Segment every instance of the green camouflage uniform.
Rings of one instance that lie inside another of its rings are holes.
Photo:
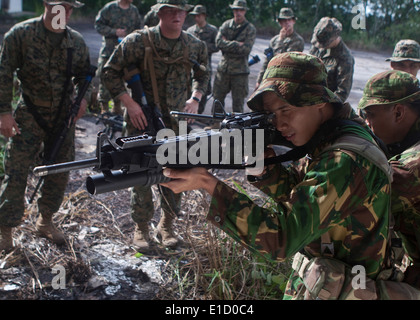
[[[388,230],[390,187],[387,174],[366,158],[355,152],[339,149],[324,151],[333,141],[330,136],[335,130],[328,131],[322,134],[320,129],[316,135],[321,135],[306,157],[285,167],[280,164],[269,166],[266,174],[252,183],[274,200],[277,205],[270,209],[258,206],[244,194],[236,191],[222,182],[218,182],[212,198],[208,218],[212,223],[253,251],[257,251],[269,258],[281,262],[302,250],[309,256],[320,256],[321,248],[321,236],[328,232],[334,248],[334,258],[352,265],[363,265],[367,276],[374,279],[382,269],[386,253]],[[248,102],[248,106],[253,110],[261,109],[261,93],[268,90],[273,91],[280,97],[296,106],[306,106],[323,102],[337,102],[339,98],[326,88],[326,75],[314,72],[322,66],[319,59],[315,70],[306,64],[303,69],[293,68],[288,76],[276,70],[280,59],[286,59],[286,65],[298,64],[303,54],[279,54],[271,60],[261,85]],[[345,125],[341,127],[343,136],[355,135],[367,141],[373,141],[372,133],[347,103],[343,106],[338,102],[336,119],[354,119],[359,125]],[[294,271],[290,277],[284,299],[293,299],[303,287],[302,278]],[[299,82],[289,82],[284,78],[290,78]],[[315,86],[310,83],[321,84]]]
[[[208,57],[208,66],[210,80],[212,73],[212,54],[219,51],[219,50],[216,46],[215,40],[217,35],[218,29],[213,25],[206,23],[206,25],[202,28],[196,24],[188,28],[187,31],[206,43],[207,47]],[[211,81],[209,81],[207,90],[205,94],[201,99],[199,106],[198,113],[202,113],[204,111],[207,100],[207,96],[211,94],[212,90]],[[206,13],[204,6],[197,5],[194,10],[194,11],[189,14],[193,14]],[[197,13],[195,12],[197,8]]]
[[[390,154],[390,163],[393,169],[392,196],[392,212],[395,222],[395,229],[403,241],[404,247],[414,265],[408,268],[406,274],[408,278],[407,282],[420,289],[420,178],[419,174],[420,164],[420,117],[410,129],[403,140],[387,146]],[[413,76],[404,72],[393,70],[380,73],[372,77],[368,82],[365,87],[363,96],[359,104],[358,108],[362,110],[369,106],[380,105],[388,105],[398,103],[408,104],[414,101],[420,102],[420,81]]]
[[[344,102],[345,102],[349,95],[352,87],[354,68],[354,59],[349,49],[342,40],[340,42],[336,47],[328,49],[324,47],[328,45],[340,35],[342,27],[340,22],[334,18],[322,18],[315,28],[312,41],[312,46],[309,51],[309,54],[315,55],[317,57],[321,58],[327,70],[328,76],[328,88],[332,91]]]
[[[98,76],[101,75],[103,67],[111,55],[115,48],[122,39],[119,39],[116,34],[116,29],[126,29],[127,34],[128,34],[142,27],[142,19],[137,8],[132,3],[128,9],[124,9],[119,6],[117,1],[112,1],[107,4],[101,9],[96,17],[95,23],[94,25],[97,32],[103,36],[102,46],[100,52],[98,62]],[[111,98],[109,93],[101,82],[98,89],[99,96],[98,98],[99,102],[103,102],[107,103]]]
[[[156,11],[152,9],[152,10],[149,11],[144,18],[144,25],[150,27],[151,27],[155,26],[159,24],[159,18]]]
[[[45,149],[49,150],[68,112],[73,84],[69,85],[61,113],[56,122],[56,118],[66,79],[68,47],[72,49],[72,70],[73,80],[77,89],[79,84],[83,84],[85,77],[90,65],[88,48],[79,33],[67,27],[62,39],[45,28],[41,16],[15,25],[4,37],[2,49],[0,56],[0,113],[12,113],[11,103],[13,95],[13,75],[16,70],[22,92],[32,101],[40,115],[45,119],[51,128],[50,132],[45,132],[37,123],[21,97],[14,113],[15,120],[19,126],[21,133],[9,139],[5,157],[5,176],[2,183],[0,199],[0,225],[12,227],[19,225],[24,212],[24,196],[29,169],[34,165],[41,148],[41,144],[45,143]],[[52,214],[58,210],[62,201],[68,178],[68,173],[46,176],[41,191],[41,196],[38,200],[38,211],[44,215]],[[66,162],[74,159],[74,127],[68,134],[57,157],[55,162]],[[89,96],[91,92],[86,92],[86,100]]]
[[[164,123],[169,128],[177,131],[177,121],[168,113],[173,110],[182,111],[193,90],[197,90],[205,95],[209,79],[208,71],[202,71],[198,68],[193,68],[190,62],[183,59],[186,50],[188,50],[188,57],[207,68],[207,53],[206,44],[190,34],[183,31],[179,38],[171,42],[161,36],[160,27],[156,26],[149,29],[157,52],[161,57],[170,59],[183,58],[177,63],[168,64],[163,61],[154,60],[159,99]],[[125,38],[116,49],[104,68],[103,81],[114,99],[127,91],[123,82],[124,68],[134,65],[139,69],[147,101],[152,105],[154,100],[153,95],[150,71],[145,69],[144,61],[145,57],[145,45],[143,36],[147,36],[146,30],[142,29],[134,32]],[[132,194],[132,217],[135,222],[144,222],[150,220],[154,213],[151,188],[145,187],[134,187]],[[166,201],[162,201],[162,209],[171,213],[179,211],[179,203],[180,195],[175,195],[169,190],[165,198],[170,201],[173,196],[175,204],[168,206]],[[127,118],[127,129],[128,135],[134,135],[139,133]]]
[[[265,61],[257,78],[257,83],[261,83],[265,71],[269,62],[274,55],[286,52],[290,52],[294,51],[301,52],[304,50],[304,39],[294,30],[292,34],[281,40],[279,34],[273,37],[270,41],[268,48],[272,50],[273,55],[270,57],[267,56]],[[297,20],[294,14],[292,9],[288,8],[282,8],[279,14],[278,21],[280,22],[281,19],[293,19]]]
[[[216,38],[216,45],[222,52],[222,58],[218,65],[213,87],[213,94],[214,98],[220,101],[224,104],[225,97],[231,90],[232,98],[232,111],[238,113],[242,113],[243,109],[244,101],[249,92],[248,76],[250,72],[248,64],[248,58],[254,44],[256,36],[256,29],[253,24],[245,20],[244,24],[238,25],[234,22],[234,18],[224,22],[220,28]],[[239,42],[245,42],[241,47]]]

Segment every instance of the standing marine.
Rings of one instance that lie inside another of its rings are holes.
[[[196,5],[190,14],[193,15],[196,23],[192,26],[186,30],[201,40],[205,42],[207,46],[208,58],[208,68],[210,79],[212,74],[212,54],[219,51],[215,44],[218,28],[211,24],[207,22],[207,11],[205,6],[201,5]],[[207,102],[207,98],[212,92],[211,81],[209,81],[207,91],[200,101],[198,113],[203,113]]]
[[[135,30],[142,28],[142,19],[136,6],[132,4],[133,0],[116,0],[106,4],[97,14],[94,26],[98,33],[102,35],[103,38],[98,61],[98,76],[100,77],[103,67],[120,41],[126,36]],[[101,111],[105,112],[109,111],[108,102],[112,99],[108,91],[102,82],[99,83],[97,102],[98,101]],[[122,115],[123,111],[120,101],[114,99],[114,104],[112,112]]]
[[[81,34],[66,25],[74,9],[83,6],[81,2],[74,0],[59,1],[43,0],[44,12],[42,16],[24,21],[15,25],[5,34],[0,55],[0,133],[8,139],[4,162],[5,175],[1,185],[0,200],[0,250],[9,250],[13,245],[12,228],[19,226],[25,210],[25,192],[29,170],[36,164],[39,155],[43,150],[44,156],[48,158],[56,138],[61,132],[61,127],[69,113],[73,97],[84,83],[90,66],[89,51]],[[41,195],[37,200],[37,210],[39,215],[35,226],[38,234],[57,244],[65,243],[64,234],[54,226],[52,219],[62,203],[68,180],[68,172],[45,177],[44,182],[40,189]],[[66,162],[74,160],[74,125],[63,142],[55,161]],[[21,93],[16,110],[12,110],[14,71],[20,83]],[[75,120],[83,116],[90,92],[87,92]],[[65,9],[65,18],[56,19],[57,14],[62,14]],[[66,22],[63,26],[56,21]]]
[[[314,29],[311,42],[312,46],[309,51],[309,53],[318,57],[322,60],[327,70],[328,78],[328,88],[332,91],[344,102],[347,100],[351,90],[353,81],[354,65],[354,59],[350,51],[341,38],[342,25],[336,18],[322,17]]]
[[[249,86],[248,81],[250,70],[248,64],[248,58],[254,44],[256,37],[256,29],[254,25],[247,20],[245,16],[248,9],[246,0],[235,0],[233,4],[229,5],[233,12],[234,18],[224,22],[219,29],[216,39],[216,44],[222,53],[222,57],[218,65],[213,87],[213,97],[218,100],[224,105],[226,95],[231,91],[232,97],[232,111],[236,113],[242,113],[244,109],[244,102],[249,92]]]
[[[167,128],[178,131],[178,124],[174,118],[170,116],[170,111],[182,111],[192,113],[197,113],[200,100],[206,92],[209,79],[207,68],[208,61],[206,44],[189,33],[182,30],[187,13],[194,7],[183,0],[158,0],[152,9],[156,11],[160,21],[157,26],[136,31],[127,36],[118,46],[104,68],[103,81],[113,97],[121,100],[126,108],[127,133],[131,136],[140,134],[147,124],[146,118],[139,104],[131,98],[126,89],[124,79],[127,73],[134,67],[138,70],[141,77],[145,95],[150,106],[159,108],[162,115],[162,119]],[[131,193],[131,215],[136,225],[133,241],[133,245],[140,251],[147,251],[150,247],[149,224],[154,214],[153,194],[150,187],[134,186]],[[179,241],[173,231],[173,223],[180,210],[180,195],[176,195],[169,189],[163,187],[158,189],[161,202],[161,217],[157,229],[158,233],[162,238],[163,245],[167,247],[175,247]],[[200,68],[197,64],[205,67]]]
[[[265,52],[266,58],[264,63],[257,78],[256,87],[257,88],[261,82],[265,71],[269,62],[274,55],[281,53],[294,51],[298,52],[302,52],[304,49],[304,39],[295,31],[294,26],[297,20],[297,18],[294,13],[292,9],[285,7],[280,10],[279,15],[277,21],[281,27],[279,34],[275,35],[270,41],[269,46]]]

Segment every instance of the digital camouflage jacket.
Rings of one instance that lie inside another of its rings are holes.
[[[234,19],[229,19],[222,24],[216,38],[216,45],[222,52],[222,58],[219,63],[217,71],[230,74],[249,74],[248,58],[254,44],[256,37],[256,29],[253,24],[245,20],[243,24],[239,25],[235,24]],[[244,42],[244,44],[240,46],[239,42]]]
[[[280,36],[279,34],[273,37],[270,41],[269,46],[273,51],[273,56],[280,53],[296,51],[299,52],[303,52],[304,48],[304,40],[295,30],[291,35],[280,41]],[[261,83],[264,73],[270,60],[267,56],[265,61],[257,78],[257,83]]]
[[[336,149],[322,152],[332,142],[326,137],[308,156],[285,167],[279,164],[270,166],[264,179],[253,184],[276,202],[275,208],[264,208],[257,205],[244,194],[233,189],[221,182],[217,184],[211,203],[208,218],[211,222],[252,251],[257,251],[270,259],[281,262],[303,250],[310,256],[320,256],[321,236],[327,231],[334,246],[334,257],[352,266],[357,265],[364,266],[367,276],[374,279],[383,268],[387,245],[389,218],[390,187],[387,175],[378,167],[361,155],[341,149]],[[344,125],[341,129],[342,135],[353,134],[370,141],[372,137],[365,126]],[[302,280],[295,274],[290,277],[285,299],[292,299],[302,284]],[[356,117],[352,110],[347,110],[352,118]]]
[[[100,55],[108,58],[118,44],[118,38],[116,35],[116,29],[126,29],[127,34],[128,34],[142,27],[142,19],[137,8],[133,4],[127,9],[123,9],[119,6],[117,1],[113,1],[106,4],[99,12],[96,17],[95,23],[94,25],[97,32],[103,36],[103,40]]]
[[[16,71],[21,84],[21,89],[32,101],[35,105],[39,105],[49,108],[57,108],[63,95],[63,90],[66,79],[68,48],[72,49],[72,67],[71,72],[77,89],[79,84],[83,84],[90,65],[89,51],[81,34],[67,26],[63,40],[58,48],[52,46],[49,42],[46,29],[43,24],[42,17],[38,17],[17,24],[10,29],[4,37],[0,54],[0,113],[12,112],[11,102],[13,97],[13,83],[14,71]],[[70,102],[71,90],[70,86],[66,102]],[[90,89],[85,96],[89,102]]]
[[[323,62],[327,70],[328,78],[327,82],[328,84],[328,88],[332,91],[344,102],[346,102],[352,88],[354,68],[354,59],[350,51],[343,41],[341,41],[335,48],[329,49],[320,49],[314,46],[313,45],[308,53],[320,58]]]
[[[197,90],[204,95],[207,90],[209,75],[209,71],[203,71],[194,65],[192,61],[207,67],[207,51],[206,44],[189,33],[182,31],[181,35],[174,43],[173,47],[161,35],[159,25],[149,29],[152,41],[156,50],[160,57],[167,60],[173,60],[178,59],[176,63],[165,63],[165,61],[156,59],[156,55],[153,53],[159,99],[162,107],[163,119],[167,125],[173,120],[169,113],[172,110],[181,110],[185,107],[185,103],[189,98],[192,91]],[[114,99],[127,91],[123,80],[125,68],[134,65],[140,70],[143,86],[148,103],[152,104],[154,101],[150,71],[145,64],[145,50],[146,46],[144,40],[147,35],[146,29],[136,31],[129,35],[121,42],[112,55],[105,66],[102,78],[107,88]]]

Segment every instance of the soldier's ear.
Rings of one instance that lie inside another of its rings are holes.
[[[404,104],[396,104],[393,109],[393,113],[395,122],[397,123],[401,123],[404,119],[407,113],[406,110],[407,106]]]

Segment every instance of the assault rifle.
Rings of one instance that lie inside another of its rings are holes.
[[[122,132],[124,124],[124,120],[122,115],[117,115],[110,112],[106,112],[97,116],[97,120],[96,123],[97,125],[100,121],[101,122],[105,125],[105,128],[104,133],[105,133],[112,139],[115,135],[116,133],[121,132]]]
[[[75,119],[79,111],[82,100],[84,97],[96,72],[97,67],[91,65],[88,70],[83,84],[79,91],[77,96],[75,100],[71,105],[69,112],[63,124],[61,130],[57,136],[55,140],[51,150],[46,154],[43,160],[43,164],[46,165],[54,163],[57,156],[68,133],[75,123]],[[43,181],[43,176],[38,181],[38,182],[33,193],[28,202],[32,203]]]
[[[120,137],[113,141],[104,133],[99,133],[97,139],[96,158],[82,160],[59,164],[37,167],[33,170],[35,175],[40,176],[87,168],[92,168],[100,173],[87,178],[86,183],[87,191],[92,194],[98,194],[126,188],[137,185],[148,186],[168,181],[167,177],[163,176],[162,171],[164,167],[173,168],[189,168],[198,166],[208,168],[237,169],[244,169],[251,166],[245,160],[246,156],[255,153],[255,148],[274,143],[278,140],[278,133],[272,123],[273,115],[261,112],[253,112],[228,116],[221,123],[220,130],[198,130],[189,134],[166,136],[162,138],[145,134],[131,137]],[[241,136],[240,144],[234,139]],[[192,153],[196,157],[191,157]]]

